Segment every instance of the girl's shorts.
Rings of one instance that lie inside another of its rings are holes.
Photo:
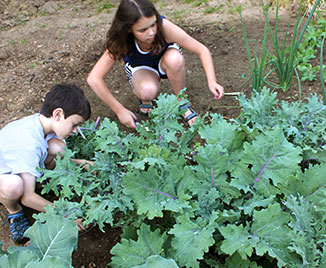
[[[166,73],[161,69],[161,60],[160,60],[157,65],[158,66],[152,67],[144,65],[132,67],[128,62],[125,65],[125,72],[127,76],[132,89],[134,89],[131,80],[133,75],[137,70],[144,69],[150,70],[157,74],[157,76],[161,79],[166,79],[167,77]],[[176,49],[182,54],[183,54],[181,47],[176,43],[171,43],[167,48],[167,49],[171,48],[175,48]]]

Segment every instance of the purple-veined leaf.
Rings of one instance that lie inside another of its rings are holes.
[[[170,164],[166,166],[166,169],[160,171],[161,175],[155,167],[149,167],[147,171],[138,172],[140,171],[126,173],[128,174],[122,179],[125,186],[124,193],[128,196],[132,197],[136,205],[138,214],[145,214],[150,219],[163,216],[163,210],[180,211],[184,208],[191,207],[187,200],[191,197],[186,195],[189,186],[187,180],[191,181],[192,177],[190,169],[186,167],[183,170],[179,167]]]
[[[198,195],[200,199],[205,198],[207,191],[211,188],[216,188],[221,195],[224,202],[228,203],[234,198],[240,196],[240,192],[235,187],[231,186],[227,180],[228,177],[227,172],[231,167],[232,165],[229,161],[229,155],[225,148],[224,148],[219,144],[208,144],[205,146],[201,146],[197,148],[197,153],[194,157],[194,160],[199,164],[192,167],[195,172],[197,179],[193,181],[192,192],[197,195]]]
[[[281,129],[275,128],[275,129],[267,132],[256,137],[256,139],[251,144],[247,143],[244,144],[244,155],[239,164],[232,173],[239,181],[238,186],[242,180],[243,188],[248,187],[248,184],[255,187],[260,193],[264,193],[267,197],[271,194],[275,194],[277,190],[275,187],[280,185],[287,185],[288,177],[296,173],[299,167],[298,165],[302,159],[300,155],[301,153],[301,149],[295,147],[285,139]],[[232,185],[236,184],[233,179]]]

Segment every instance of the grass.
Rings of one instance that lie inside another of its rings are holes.
[[[102,13],[103,11],[107,11],[105,12],[110,13],[111,8],[114,8],[115,6],[115,4],[112,4],[110,0],[89,0],[91,1],[87,1],[84,3],[85,7],[95,7],[97,11],[97,13]]]

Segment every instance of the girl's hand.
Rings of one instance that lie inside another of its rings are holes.
[[[216,83],[215,83],[210,87],[210,91],[214,94],[214,98],[219,100],[220,99],[223,97],[224,93],[224,88],[220,85]]]
[[[136,129],[137,128],[136,123],[137,118],[135,114],[127,109],[125,109],[121,111],[117,115],[120,122],[127,127],[130,128]]]

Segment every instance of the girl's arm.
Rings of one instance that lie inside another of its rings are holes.
[[[136,128],[135,122],[136,116],[130,111],[123,106],[111,93],[104,81],[104,76],[108,73],[112,66],[115,61],[113,57],[106,50],[101,57],[95,65],[88,76],[87,82],[92,89],[95,93],[105,104],[109,106],[112,110],[118,117],[121,123],[127,126],[127,127]]]
[[[207,79],[209,88],[212,93],[220,99],[223,95],[224,91],[223,87],[216,82],[216,78],[215,73],[213,61],[211,54],[208,48],[203,44],[189,35],[182,29],[168,20],[163,18],[163,29],[165,38],[167,42],[174,42],[178,43],[181,47],[190,51],[195,54],[199,57],[201,61],[206,74]]]

